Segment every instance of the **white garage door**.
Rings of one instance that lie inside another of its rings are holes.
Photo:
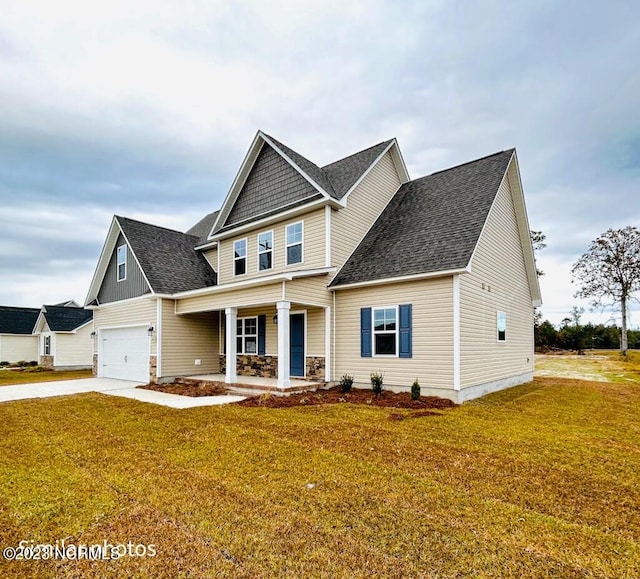
[[[104,330],[100,332],[101,346],[100,350],[101,358],[100,362],[102,371],[101,375],[106,378],[111,378],[149,383],[149,339],[146,327],[135,327]]]

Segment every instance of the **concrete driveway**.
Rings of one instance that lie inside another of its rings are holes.
[[[244,397],[227,395],[200,397],[189,397],[135,388],[140,384],[135,382],[101,378],[87,378],[89,379],[69,380],[16,385],[0,387],[0,403],[4,402],[36,398],[45,398],[92,392],[97,392],[109,395],[124,397],[144,402],[153,403],[175,408],[186,408],[224,404],[244,399]]]

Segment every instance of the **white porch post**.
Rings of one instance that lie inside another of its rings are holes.
[[[328,305],[325,309],[325,381],[327,382],[331,381],[332,371],[331,344],[331,309]]]
[[[290,310],[291,304],[287,301],[277,301],[278,339],[278,359],[277,386],[281,388],[285,388],[290,386]]]
[[[236,363],[237,357],[237,308],[230,307],[225,309],[226,319],[225,337],[226,343],[226,366],[225,383],[237,383]]]

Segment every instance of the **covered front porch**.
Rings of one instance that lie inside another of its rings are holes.
[[[178,317],[217,311],[218,328],[216,332],[219,366],[201,374],[215,373],[224,374],[224,382],[228,384],[246,383],[245,378],[251,377],[275,380],[275,387],[284,391],[300,380],[320,383],[331,380],[331,354],[330,341],[332,317],[331,295],[326,289],[326,272],[294,279],[281,275],[277,276],[277,282],[262,279],[209,289],[176,301],[175,312]],[[231,359],[236,363],[227,363]]]

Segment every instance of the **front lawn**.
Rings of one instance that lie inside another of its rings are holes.
[[[29,371],[5,370],[0,370],[0,386],[34,383],[87,378],[92,378],[92,370],[59,371],[43,371],[39,372]]]
[[[108,561],[0,561],[0,576],[7,577],[187,577],[639,577],[640,565],[640,389],[637,384],[591,382],[547,377],[455,408],[400,421],[390,419],[391,413],[415,416],[415,412],[347,404],[278,409],[229,406],[177,410],[99,394],[0,404],[0,547],[15,546],[22,540],[48,544],[66,538],[67,544],[153,544],[157,555]]]

